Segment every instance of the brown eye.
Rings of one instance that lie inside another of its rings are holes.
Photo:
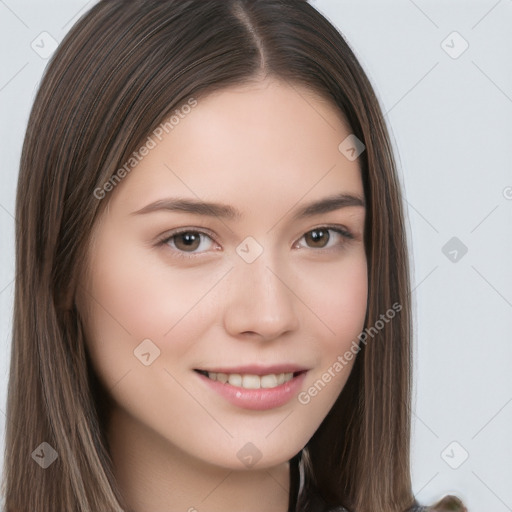
[[[305,245],[300,246],[311,249],[325,249],[325,251],[332,249],[341,248],[348,242],[354,239],[352,233],[342,228],[337,228],[325,226],[322,226],[309,231],[302,236],[300,240],[305,240]]]
[[[177,249],[185,251],[192,251],[196,250],[199,246],[201,241],[201,235],[196,232],[185,232],[173,236],[174,244]]]
[[[330,237],[328,229],[318,228],[320,229],[315,229],[305,234],[304,237],[309,246],[315,248],[323,248],[329,241]]]
[[[200,231],[188,230],[184,230],[178,232],[172,233],[164,238],[159,242],[162,245],[166,245],[176,253],[176,255],[189,255],[193,256],[201,254],[212,248],[213,240],[209,235]]]

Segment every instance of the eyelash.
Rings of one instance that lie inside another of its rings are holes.
[[[165,234],[156,241],[156,246],[162,246],[167,244],[175,237],[181,234],[186,233],[200,234],[206,236],[216,243],[215,239],[208,233],[197,229],[189,228],[182,228]],[[299,240],[300,241],[305,235],[314,231],[318,231],[322,230],[333,231],[339,234],[348,241],[353,240],[354,236],[351,232],[338,226],[322,225],[324,226],[319,226],[312,229],[303,234]],[[189,253],[176,249],[170,247],[171,250],[176,253],[176,256],[180,258],[191,259],[196,258],[204,252],[193,252]],[[326,249],[322,248],[313,248],[309,247],[308,249],[324,252],[334,250],[339,250],[344,246],[344,242],[337,247],[331,247]]]

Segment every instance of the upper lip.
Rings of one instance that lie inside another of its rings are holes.
[[[244,374],[257,375],[259,376],[271,374],[292,373],[307,371],[309,368],[293,364],[279,364],[266,366],[251,364],[253,365],[246,365],[235,367],[222,367],[200,368],[196,368],[196,370],[206,371],[212,373],[239,374]]]

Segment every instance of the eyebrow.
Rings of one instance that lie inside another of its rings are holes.
[[[229,205],[212,202],[207,202],[193,199],[177,197],[161,199],[149,204],[138,210],[131,213],[134,214],[145,214],[158,211],[162,211],[181,212],[204,216],[213,216],[226,219],[237,220],[241,219],[243,215],[240,211]],[[365,203],[364,199],[356,195],[341,193],[308,203],[297,210],[293,216],[294,221],[320,214],[328,213],[342,208],[355,206],[360,207],[365,207]]]

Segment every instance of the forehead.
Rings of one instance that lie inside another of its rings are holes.
[[[154,146],[117,187],[112,201],[117,207],[121,202],[124,209],[135,209],[142,206],[141,202],[157,200],[167,194],[217,200],[231,203],[238,201],[250,207],[263,208],[268,204],[297,202],[300,197],[308,194],[312,197],[338,192],[362,193],[359,163],[346,158],[339,148],[341,142],[350,135],[351,131],[342,114],[333,104],[306,87],[272,80],[267,80],[223,89],[198,98],[194,108],[184,110],[172,127],[158,137],[151,134]]]

